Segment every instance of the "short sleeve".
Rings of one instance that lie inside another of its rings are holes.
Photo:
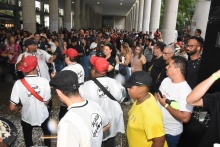
[[[49,101],[51,98],[51,89],[49,83],[50,82],[46,79],[43,79],[47,82],[45,82],[46,84],[45,85],[46,93],[45,91],[45,96],[43,97],[44,101],[45,102]]]
[[[12,103],[17,104],[19,103],[19,93],[18,95],[19,91],[18,81],[17,80],[12,89],[10,100]]]

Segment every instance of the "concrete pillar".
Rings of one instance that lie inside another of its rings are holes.
[[[72,3],[71,0],[65,0],[64,3],[64,21],[63,25],[64,23],[64,28],[66,28],[69,32],[71,29],[71,7]]]
[[[81,0],[81,26],[82,28],[86,28],[86,7],[85,0]]]
[[[35,5],[35,0],[22,0],[22,11],[23,25],[23,29],[26,31],[28,31],[34,34],[36,31],[36,20]]]
[[[14,18],[14,27],[15,29],[19,29],[20,30],[21,29],[20,18],[20,14],[18,10],[13,10]]]
[[[150,26],[150,31],[154,33],[156,30],[157,29],[158,29],[160,24],[160,20],[161,4],[161,0],[153,0],[151,6],[151,11]]]
[[[88,28],[92,27],[90,25],[90,7],[87,3],[86,8],[86,27]]]
[[[44,13],[41,13],[40,18],[41,24],[43,29],[45,26],[44,17]],[[44,12],[44,4],[41,0],[41,12]]]
[[[203,0],[198,0],[196,4],[195,10],[192,22],[191,34],[194,35],[195,30],[197,29],[201,29],[202,33],[201,35],[204,39],[205,38],[206,30],[208,19],[208,17],[210,9],[211,1]]]
[[[78,30],[79,29],[81,28],[80,19],[80,0],[75,0],[74,3],[74,28]]]
[[[133,28],[132,25],[132,11],[130,11],[129,16],[130,21],[129,24],[129,29],[131,32]]]
[[[58,32],[59,21],[58,10],[58,0],[49,0],[49,29],[51,33],[55,31]]]
[[[92,21],[93,17],[93,13],[92,15],[93,11],[91,6],[89,12],[90,10],[90,17],[89,21],[90,23],[90,27],[93,28],[93,19]]]
[[[144,0],[139,0],[139,13],[138,26],[138,31],[142,31],[143,19],[144,3]]]
[[[178,8],[179,0],[165,0],[164,14],[163,21],[163,27],[162,31],[163,39],[165,44],[171,44],[169,43],[174,42],[175,36],[176,22],[177,18]]]
[[[144,8],[143,21],[143,33],[146,33],[146,31],[150,32],[149,31],[150,18],[151,8],[151,0],[145,0],[144,4]]]
[[[101,28],[102,28],[102,14],[100,12],[98,15],[98,27]]]
[[[132,30],[135,29],[134,22],[135,19],[134,14],[134,6],[133,6],[131,11],[131,15],[132,21],[131,22]]]
[[[133,29],[135,29],[135,25],[136,15],[136,3],[133,8]],[[137,32],[137,30],[134,31]]]
[[[138,33],[138,28],[139,14],[139,1],[136,1],[135,8],[136,6],[135,15],[135,29]]]

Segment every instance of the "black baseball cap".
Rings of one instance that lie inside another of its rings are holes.
[[[133,86],[136,86],[147,85],[145,86],[150,87],[152,82],[152,80],[151,76],[148,72],[142,71],[138,71],[133,73],[132,74],[128,80],[126,81],[124,86],[127,88],[129,88]]]
[[[78,77],[76,73],[72,71],[68,70],[63,70],[65,71],[62,71],[57,74],[56,75],[50,82],[50,85],[54,86],[57,89],[65,91],[74,91],[79,88]]]

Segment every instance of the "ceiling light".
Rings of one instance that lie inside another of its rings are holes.
[[[74,3],[74,2],[75,1],[71,2]]]
[[[96,3],[99,4],[99,1]]]
[[[122,5],[122,3],[119,4]]]

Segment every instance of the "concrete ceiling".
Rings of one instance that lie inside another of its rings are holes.
[[[134,4],[136,0],[86,0],[86,3],[92,5],[96,12],[98,9],[98,13],[100,10],[102,14],[105,15],[111,15],[126,16],[126,15],[131,8]],[[99,4],[96,3],[99,2]],[[122,3],[122,5],[119,4]]]
[[[111,15],[122,16],[126,16],[126,15],[131,8],[134,4],[137,1],[135,0],[85,0],[85,3],[90,5],[90,6],[94,8],[94,11],[102,14],[103,15]],[[63,1],[65,0],[59,0],[59,7],[62,8],[63,8],[64,3]],[[74,6],[74,4],[72,4],[72,9]],[[73,0],[72,0],[73,2],[75,1]],[[96,3],[99,2],[99,4]],[[122,3],[122,5],[119,4]]]

